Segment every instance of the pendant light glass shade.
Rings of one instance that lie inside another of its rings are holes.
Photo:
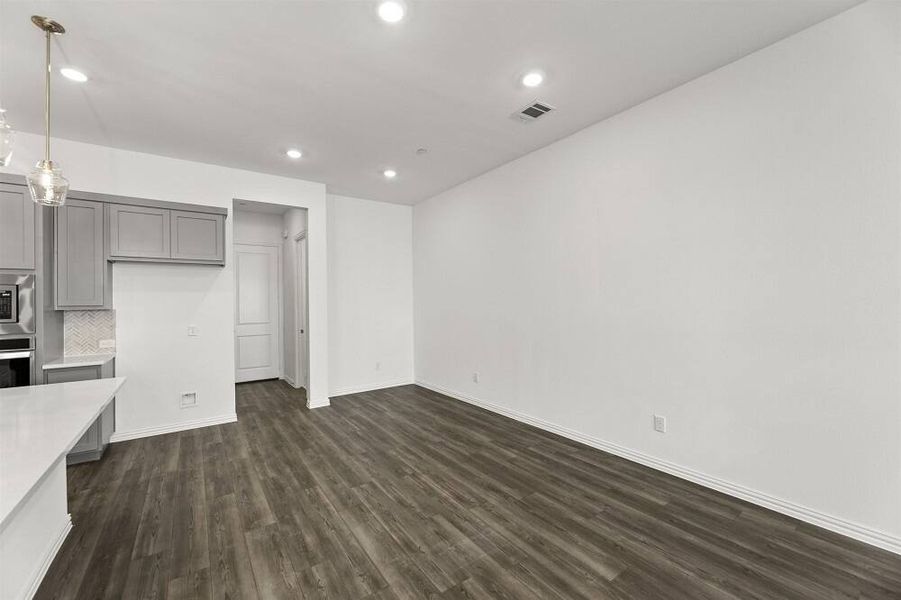
[[[10,164],[12,155],[15,132],[6,121],[5,116],[5,109],[0,108],[0,167],[5,167]]]
[[[27,177],[27,183],[32,199],[36,204],[56,207],[64,204],[69,186],[68,180],[63,176],[59,167],[51,161],[50,154],[51,132],[50,126],[51,122],[50,78],[51,74],[51,35],[62,35],[65,31],[64,27],[58,23],[46,17],[35,15],[31,19],[34,24],[45,33],[46,48],[45,77],[45,158],[37,163],[36,167]]]
[[[51,161],[42,160],[37,163],[35,168],[27,177],[27,183],[33,202],[43,205],[55,207],[64,204],[69,185],[68,180],[63,176],[59,167]]]

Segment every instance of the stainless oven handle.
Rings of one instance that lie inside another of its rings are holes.
[[[22,351],[18,352],[0,352],[0,360],[5,360],[25,358],[30,358],[34,352],[31,351]]]

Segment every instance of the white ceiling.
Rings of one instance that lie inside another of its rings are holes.
[[[407,20],[391,26],[376,18],[374,1],[269,2],[149,1],[33,2],[2,0],[0,4],[0,101],[15,129],[42,133],[43,39],[28,17],[42,13],[62,22],[69,32],[54,43],[54,66],[76,66],[88,74],[91,81],[79,85],[54,75],[54,134],[63,138],[323,182],[335,193],[410,205],[772,43],[857,4],[858,0],[450,1],[411,2]],[[559,109],[538,122],[523,125],[509,116],[533,100],[544,100]],[[522,88],[518,77],[532,66],[547,72],[546,84],[536,90]],[[292,162],[283,152],[295,144],[304,150],[304,159]],[[385,181],[380,172],[389,165],[400,173],[395,180]],[[79,174],[66,172],[76,189]]]

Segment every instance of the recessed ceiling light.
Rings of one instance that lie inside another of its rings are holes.
[[[286,155],[291,158],[294,159],[298,159],[302,157],[302,153],[301,150],[294,148],[287,150]]]
[[[396,23],[402,20],[405,14],[405,7],[403,3],[397,0],[387,0],[380,3],[378,7],[378,16],[384,21],[390,23]]]
[[[527,87],[535,87],[540,86],[544,79],[544,76],[541,72],[537,71],[531,71],[523,76],[522,80],[522,84]]]
[[[60,73],[65,77],[73,81],[82,83],[87,81],[88,77],[82,72],[72,68],[61,68]]]
[[[383,171],[383,175],[388,179],[392,179],[396,177],[397,173],[395,170],[391,169],[387,169]]]

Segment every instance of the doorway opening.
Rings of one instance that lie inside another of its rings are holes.
[[[235,383],[273,379],[282,379],[295,388],[309,389],[308,294],[307,225],[307,209],[243,200],[234,200],[233,240],[235,281]]]

